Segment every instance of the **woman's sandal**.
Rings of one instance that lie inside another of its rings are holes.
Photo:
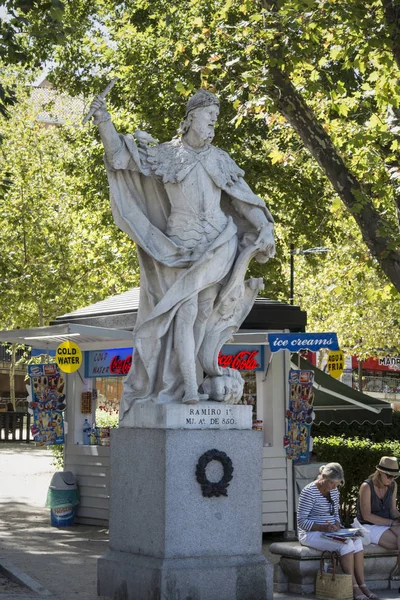
[[[359,587],[363,592],[365,596],[371,600],[380,600],[378,596],[374,593],[369,590],[367,585],[365,584],[361,585],[359,585]],[[367,590],[368,592],[367,594],[364,590]]]
[[[359,595],[353,595],[353,600],[368,600],[368,596],[363,593]],[[353,585],[353,589],[361,589],[361,586],[355,585]]]

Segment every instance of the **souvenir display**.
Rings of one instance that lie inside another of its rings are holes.
[[[64,444],[64,421],[62,412],[58,411],[42,411],[34,410],[34,422],[31,428],[32,434],[35,442],[38,446]]]
[[[56,364],[33,364],[28,366],[28,372],[31,384],[31,399],[29,406],[33,413],[33,424],[31,428],[33,438],[37,445],[55,445],[64,443],[64,423],[63,412],[66,407],[65,401],[66,397],[65,392],[65,376],[59,370]]]
[[[290,395],[289,408],[286,412],[287,424],[287,433],[284,438],[284,446],[288,458],[300,463],[305,463],[309,461],[310,438],[310,431],[313,419],[313,410],[314,394],[313,390],[314,372],[305,370],[290,370],[289,375],[289,391]]]

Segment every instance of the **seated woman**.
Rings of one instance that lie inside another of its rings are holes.
[[[345,543],[324,537],[322,533],[335,532],[341,528],[339,514],[339,497],[338,486],[343,484],[344,480],[343,469],[339,463],[328,463],[320,468],[320,474],[315,481],[305,486],[300,495],[298,504],[297,519],[299,540],[301,544],[319,550],[335,551],[339,553],[341,565],[344,572],[353,576],[353,594],[355,600],[363,600],[372,599],[379,600],[377,595],[371,592],[365,584],[364,571],[364,556],[361,538],[348,539]]]
[[[359,499],[357,505],[357,517],[360,523],[369,530],[371,538],[371,543],[377,544],[389,550],[400,550],[400,513],[396,507],[397,487],[395,480],[399,475],[399,465],[396,458],[384,456],[380,461],[375,472],[360,486]],[[400,579],[400,553],[397,559],[397,563],[391,574],[391,579]]]

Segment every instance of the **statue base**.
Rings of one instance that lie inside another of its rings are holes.
[[[98,594],[121,600],[227,600],[273,600],[273,566],[262,556],[262,505],[261,491],[262,469],[262,432],[249,430],[201,430],[133,428],[112,430],[111,449],[111,483],[110,550],[98,562]]]

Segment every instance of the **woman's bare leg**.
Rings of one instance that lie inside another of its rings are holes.
[[[362,550],[361,552],[356,553],[350,552],[340,557],[341,566],[344,573],[352,575],[353,585],[353,593],[354,597],[363,596],[363,592],[360,588],[359,585],[364,582],[364,566],[363,562],[364,558],[364,554]]]
[[[394,526],[394,527],[384,532],[384,534],[380,538],[378,544],[386,549],[391,550],[400,550],[400,526]],[[399,578],[400,574],[400,553],[397,558],[397,563],[391,574],[391,578]]]
[[[355,578],[361,593],[369,597],[372,593],[368,587],[365,582],[364,563],[364,551],[359,551],[354,554],[354,572]],[[355,587],[354,590],[354,596],[358,596],[359,594]]]
[[[364,563],[364,554],[363,550],[358,552],[354,553],[354,574],[356,582],[359,586],[365,584]]]

